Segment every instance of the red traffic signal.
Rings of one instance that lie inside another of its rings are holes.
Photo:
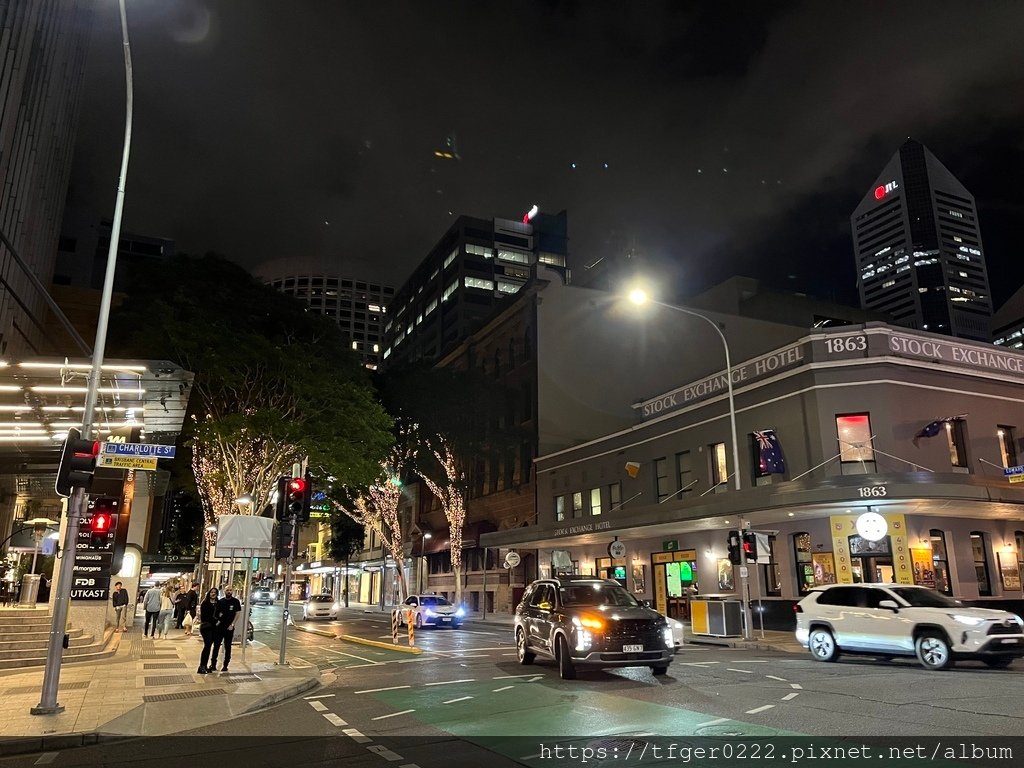
[[[68,432],[63,448],[55,485],[56,494],[65,497],[70,497],[75,486],[88,489],[91,483],[96,466],[97,458],[100,452],[100,442],[82,438],[79,429],[71,428]]]
[[[105,534],[109,532],[111,528],[111,515],[105,512],[101,512],[93,515],[91,522],[91,529],[92,533],[101,533]]]
[[[302,478],[292,478],[288,484],[288,488],[289,494],[302,494],[306,487],[306,481]]]

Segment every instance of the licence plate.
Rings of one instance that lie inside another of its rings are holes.
[[[629,653],[644,652],[644,645],[623,645],[623,653]]]
[[[1013,638],[1010,638],[1006,639],[1002,639],[1001,642],[1003,644],[1016,644],[1019,642],[1018,639]]]
[[[444,622],[450,622],[452,618],[448,617],[443,617],[442,620]]]

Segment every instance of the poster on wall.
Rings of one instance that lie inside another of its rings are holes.
[[[732,591],[735,589],[733,571],[733,564],[728,558],[718,559],[718,584],[719,590],[726,591]]]
[[[812,560],[814,572],[815,585],[835,584],[836,580],[835,565],[833,553],[829,552],[821,552],[812,554]]]
[[[632,567],[633,591],[636,593],[644,593],[646,588],[645,579],[645,565],[639,564]]]
[[[1021,590],[1021,585],[1020,571],[1015,552],[997,552],[998,561],[1002,584],[1004,590]]]
[[[915,584],[933,589],[936,588],[936,581],[931,548],[913,548],[910,550]]]

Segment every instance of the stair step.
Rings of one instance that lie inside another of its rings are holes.
[[[78,655],[69,655],[66,650],[62,659],[62,664],[85,663],[111,657],[115,654],[115,649],[105,650],[97,645],[96,650]],[[34,656],[29,658],[7,659],[0,659],[0,670],[23,668],[27,667],[44,666],[46,662],[46,657],[44,653],[42,656]]]
[[[11,650],[28,649],[41,647],[45,648],[49,637],[49,633],[38,633],[38,637],[27,638],[23,639],[14,639],[0,635],[0,652],[7,650]],[[83,631],[80,629],[73,629],[68,632],[72,644],[83,639]]]
[[[0,643],[5,642],[22,642],[48,638],[50,633],[50,626],[43,630],[19,632],[0,631]],[[70,628],[68,634],[81,634],[82,629],[78,628]]]
[[[32,656],[38,652],[45,656],[47,648],[47,642],[36,643],[24,648],[4,649],[0,649],[0,661],[12,659],[27,655]],[[90,635],[84,635],[70,640],[69,648],[65,650],[65,655],[77,655],[82,649],[96,644],[94,638]]]

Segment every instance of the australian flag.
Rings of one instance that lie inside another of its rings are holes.
[[[781,445],[774,430],[753,431],[754,438],[758,451],[760,475],[764,476],[772,474],[785,474],[786,470]]]
[[[936,436],[943,428],[945,424],[962,419],[964,415],[959,415],[942,418],[932,421],[926,425],[916,434],[912,440],[915,447],[919,447],[919,441],[924,438],[930,438]]]

